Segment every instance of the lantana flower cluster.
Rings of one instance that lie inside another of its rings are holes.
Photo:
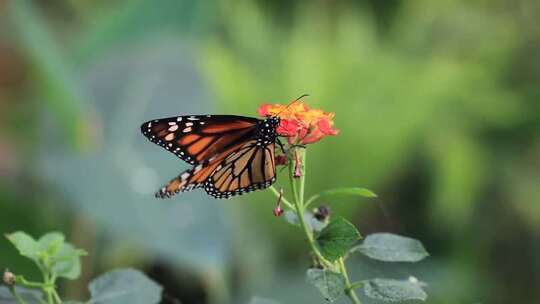
[[[305,145],[315,143],[327,136],[336,136],[340,130],[333,128],[333,119],[335,114],[331,112],[325,112],[319,109],[311,109],[302,102],[294,102],[290,105],[274,104],[264,104],[259,107],[258,112],[262,117],[275,116],[280,117],[281,121],[280,126],[276,129],[279,135],[287,138],[290,145],[298,144]]]

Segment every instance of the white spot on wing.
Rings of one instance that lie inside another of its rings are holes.
[[[186,133],[191,132],[192,128],[190,127],[188,127],[184,129],[183,130],[182,132]]]
[[[174,133],[170,133],[164,138],[166,141],[170,141],[174,139]]]

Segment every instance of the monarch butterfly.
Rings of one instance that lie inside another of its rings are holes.
[[[152,142],[161,146],[193,166],[176,177],[156,192],[155,197],[160,198],[170,197],[179,192],[187,191],[198,188],[203,188],[210,195],[216,198],[225,198],[268,187],[274,183],[276,179],[274,152],[278,134],[276,130],[280,123],[280,118],[276,116],[260,119],[248,117],[231,115],[191,115],[165,118],[148,121],[141,125],[141,133]]]

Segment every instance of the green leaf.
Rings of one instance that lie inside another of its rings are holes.
[[[327,190],[313,196],[308,199],[306,203],[306,206],[321,198],[326,198],[334,196],[340,196],[344,195],[349,196],[358,196],[368,198],[374,198],[378,196],[371,191],[365,188],[355,187],[350,187],[348,188],[339,188]]]
[[[140,271],[133,269],[119,269],[107,273],[99,277],[91,282],[89,288],[91,294],[91,298],[90,302],[94,304],[122,304],[126,303],[135,304],[148,304],[159,303],[161,298],[162,287],[157,284]]]
[[[43,300],[43,296],[41,292],[37,290],[29,289],[16,286],[15,288],[18,295],[28,304],[41,304]],[[5,304],[19,304],[19,303],[12,294],[8,288],[4,286],[0,286],[0,303]]]
[[[249,304],[278,304],[280,303],[274,300],[260,297],[254,296],[256,297],[251,298]]]
[[[39,239],[38,244],[40,252],[46,252],[49,256],[54,257],[60,250],[64,245],[65,238],[63,234],[59,232],[51,232],[44,235]]]
[[[365,281],[363,290],[367,296],[373,299],[391,302],[397,302],[411,300],[420,300],[424,301],[427,299],[427,295],[421,287],[424,284],[412,277],[408,280],[376,279]]]
[[[419,240],[388,233],[376,233],[367,236],[361,245],[354,247],[351,252],[357,251],[373,259],[388,262],[417,262],[423,259],[429,255]]]
[[[344,292],[345,288],[345,284],[343,276],[341,274],[333,272],[329,270],[317,269],[308,269],[306,274],[308,283],[316,287],[322,295],[326,300],[332,302],[341,296]]]
[[[7,239],[15,246],[21,255],[31,259],[37,262],[39,255],[39,245],[37,241],[27,234],[23,232],[19,231],[14,233],[6,235]]]
[[[369,198],[375,198],[378,196],[370,190],[365,188],[355,187],[351,187],[349,188],[340,188],[332,189],[324,191],[319,194],[321,196],[347,195],[355,196],[359,196]]]
[[[360,239],[360,234],[354,225],[341,217],[337,217],[328,224],[320,233],[317,237],[316,240],[323,256],[329,260],[334,261],[345,255],[354,243]]]
[[[52,272],[59,277],[63,277],[71,280],[76,279],[80,276],[81,268],[81,264],[80,257],[87,254],[84,250],[78,249],[69,243],[65,243],[60,249],[53,259]]]

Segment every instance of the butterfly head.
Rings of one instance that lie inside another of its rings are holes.
[[[264,120],[271,128],[275,129],[279,126],[280,122],[280,118],[277,116],[270,116]]]

